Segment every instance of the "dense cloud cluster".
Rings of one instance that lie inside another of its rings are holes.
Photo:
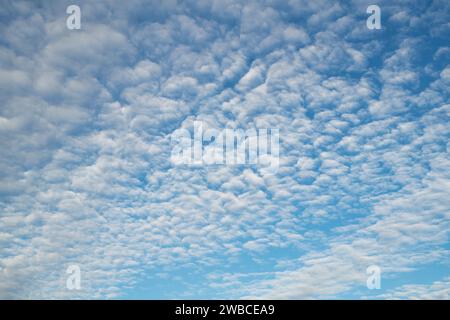
[[[66,8],[73,1],[5,1],[0,7],[0,298],[97,298],[122,297],[197,298],[326,298],[343,297],[410,298],[449,298],[450,162],[450,64],[450,6],[448,1],[378,1],[382,14],[382,30],[368,30],[366,24],[368,1],[175,1],[77,1],[82,13],[81,30],[66,29]],[[224,129],[278,128],[280,132],[280,162],[277,174],[265,174],[248,165],[176,166],[170,163],[170,134],[181,127],[192,131],[193,121],[202,121],[207,128]],[[376,264],[383,269],[382,291],[372,292],[366,288],[366,267]],[[81,266],[82,290],[66,290],[66,267],[72,264]]]

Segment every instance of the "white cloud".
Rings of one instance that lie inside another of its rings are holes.
[[[359,5],[340,6],[324,1],[263,4],[228,1],[187,3],[166,2],[157,6],[135,1],[122,5],[116,2],[82,2],[83,17],[82,30],[74,32],[65,29],[65,14],[58,4],[49,3],[40,8],[29,2],[12,1],[1,8],[4,43],[0,47],[0,83],[2,87],[0,115],[0,200],[0,298],[98,298],[119,297],[148,275],[173,279],[173,270],[189,270],[210,277],[211,295],[232,297],[273,298],[336,297],[365,285],[366,266],[379,263],[388,277],[401,277],[416,268],[429,268],[445,259],[449,227],[448,124],[448,67],[441,64],[445,49],[436,45],[433,62],[427,58],[427,77],[419,64],[420,39],[407,39],[410,35],[404,29],[392,38],[377,38],[360,29]],[[170,165],[170,133],[179,128],[191,129],[195,120],[202,120],[210,128],[280,128],[280,166],[277,174],[269,175],[247,166],[178,167]],[[419,16],[408,17],[412,28],[429,24],[431,34],[442,35],[446,16],[436,13],[439,4],[433,4]],[[445,298],[446,279],[435,284],[403,286],[386,294],[398,297],[426,297],[427,290]],[[72,263],[81,265],[83,289],[78,292],[65,290],[65,268]],[[248,258],[266,272],[242,273],[239,264],[242,257]],[[398,23],[407,19],[402,14],[391,19]],[[188,290],[196,286],[186,279]]]

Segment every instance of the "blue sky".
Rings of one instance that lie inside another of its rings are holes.
[[[446,1],[125,1],[2,1],[0,11],[0,299],[106,299],[215,299],[219,298],[320,299],[449,298],[450,158],[448,153],[450,132],[450,3]],[[178,166],[170,162],[172,132],[192,128],[194,121],[202,121],[207,128],[276,128],[280,130],[279,171],[270,174],[250,165]],[[81,270],[81,290],[66,289],[66,268],[77,264]],[[81,8],[81,30],[68,30],[66,8],[73,3]],[[381,8],[381,30],[368,30],[366,8],[374,3]],[[381,267],[381,290],[368,290],[366,268],[373,265]]]

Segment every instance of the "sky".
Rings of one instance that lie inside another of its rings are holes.
[[[0,299],[450,299],[450,151],[450,1],[437,1],[236,1],[232,0],[192,1],[12,1],[0,0]],[[276,172],[267,172],[255,165],[176,165],[170,161],[172,134],[180,129],[192,130],[195,121],[215,130],[263,128],[279,129],[279,164]],[[73,3],[81,8],[81,29],[68,29],[66,8]],[[381,30],[366,27],[368,5],[378,5],[381,11]],[[380,289],[368,289],[368,266],[380,267]],[[69,289],[67,267],[79,266],[80,288]]]

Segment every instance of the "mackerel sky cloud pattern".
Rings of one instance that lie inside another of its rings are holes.
[[[450,227],[450,37],[450,1],[162,1],[4,1],[0,9],[0,299],[152,298],[169,299],[247,298],[270,299],[349,298],[377,299],[450,299],[449,231]],[[172,133],[179,129],[192,130],[195,121],[201,121],[205,129],[279,128],[279,165],[276,173],[267,173],[249,165],[177,166],[170,162]],[[382,269],[381,290],[366,288],[366,269],[373,264]],[[81,8],[81,30],[68,30],[66,8],[74,3]],[[367,6],[375,4],[381,8],[381,30],[366,28]],[[81,271],[81,290],[66,289],[67,267],[78,264]]]

